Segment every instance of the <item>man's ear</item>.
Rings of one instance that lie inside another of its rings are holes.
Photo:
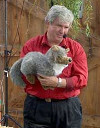
[[[47,27],[51,24],[47,21],[45,22],[46,24],[46,28],[49,28]]]

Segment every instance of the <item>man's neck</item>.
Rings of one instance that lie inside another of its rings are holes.
[[[51,38],[50,39],[47,32],[47,38],[50,46],[57,45],[58,45],[62,42],[61,41],[55,40]]]
[[[60,41],[56,41],[58,40],[53,41],[55,40],[49,40],[48,38],[49,45],[51,46],[56,45],[58,45],[62,42]]]
[[[61,44],[59,43],[53,42],[49,42],[50,46],[57,45]]]

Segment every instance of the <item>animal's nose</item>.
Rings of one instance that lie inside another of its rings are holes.
[[[67,61],[72,62],[72,58],[68,58],[70,59]]]

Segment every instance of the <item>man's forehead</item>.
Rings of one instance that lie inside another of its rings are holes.
[[[66,22],[58,18],[57,19],[56,18],[52,24],[58,24],[68,26],[71,24],[68,22]]]

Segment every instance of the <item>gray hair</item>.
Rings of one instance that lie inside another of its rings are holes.
[[[57,18],[58,18],[63,22],[67,22],[72,24],[73,20],[74,20],[74,16],[73,13],[64,6],[59,5],[55,5],[51,7],[51,8],[47,14],[46,18],[45,16],[45,21],[51,23],[51,25],[53,21]]]

